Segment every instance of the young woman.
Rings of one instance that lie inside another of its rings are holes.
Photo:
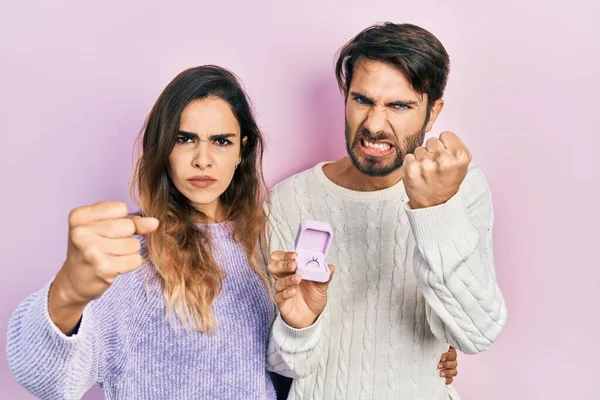
[[[8,359],[13,374],[26,389],[41,399],[79,399],[94,383],[100,385],[106,399],[273,399],[277,397],[267,369],[293,378],[311,373],[318,361],[311,359],[310,337],[319,338],[319,323],[302,311],[308,307],[286,307],[277,318],[262,253],[266,220],[261,204],[264,190],[261,168],[263,140],[244,92],[234,74],[215,66],[203,66],[184,71],[167,86],[152,109],[141,137],[142,153],[138,163],[133,186],[141,211],[131,216],[123,202],[103,202],[74,209],[69,216],[69,235],[66,261],[51,282],[19,305],[10,322],[8,333]],[[327,284],[309,284],[303,292],[317,316],[325,308]],[[295,291],[301,280],[298,276],[276,292]],[[305,321],[292,327],[283,321]]]

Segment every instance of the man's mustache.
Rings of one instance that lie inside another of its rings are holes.
[[[367,128],[362,128],[357,132],[355,143],[362,138],[371,141],[378,141],[385,140],[391,142],[395,146],[397,145],[394,137],[384,132],[379,132],[376,134],[372,134]]]

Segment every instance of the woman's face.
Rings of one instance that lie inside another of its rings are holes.
[[[176,188],[190,201],[194,208],[219,222],[225,219],[226,211],[220,201],[220,197],[228,187],[232,180],[236,167],[241,161],[241,145],[246,142],[246,138],[241,138],[239,124],[228,103],[216,96],[191,101],[183,110],[176,144],[169,157],[169,171],[170,177]]]

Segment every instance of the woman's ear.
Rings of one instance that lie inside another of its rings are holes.
[[[240,155],[238,161],[238,165],[240,164],[242,160],[242,156],[243,150],[245,147],[247,143],[248,137],[246,136],[242,138],[240,151]],[[237,166],[236,167],[237,169]]]

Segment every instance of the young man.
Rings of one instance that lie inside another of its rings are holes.
[[[474,354],[489,348],[499,335],[505,323],[507,311],[495,278],[492,244],[493,211],[490,191],[483,173],[471,163],[471,153],[455,134],[447,132],[424,143],[424,135],[430,131],[444,104],[442,98],[449,70],[449,57],[442,44],[429,32],[415,25],[387,23],[366,28],[342,48],[336,66],[337,79],[345,99],[346,143],[349,156],[332,163],[323,162],[278,184],[272,191],[270,200],[271,258],[269,269],[275,279],[276,297],[280,310],[297,308],[312,311],[311,321],[290,321],[280,318],[275,322],[299,326],[312,326],[296,331],[299,352],[318,341],[317,349],[306,354],[307,363],[317,365],[312,374],[293,382],[289,399],[447,399],[452,391],[438,375],[439,356],[451,346],[465,353]],[[303,219],[327,221],[334,229],[334,241],[327,257],[337,270],[328,291],[314,282],[299,280],[294,259],[294,240],[298,226]]]

